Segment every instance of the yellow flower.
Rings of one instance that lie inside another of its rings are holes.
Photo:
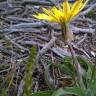
[[[41,19],[53,22],[56,22],[61,24],[69,22],[83,9],[88,1],[89,0],[77,0],[73,3],[75,4],[70,5],[67,0],[64,0],[63,5],[62,3],[60,7],[58,7],[54,6],[54,7],[50,9],[42,8],[44,12],[45,13],[39,13],[36,15],[32,15],[36,18]]]
[[[74,36],[73,37],[73,33],[70,29],[70,28],[69,24],[72,19],[83,9],[88,1],[89,0],[74,0],[76,1],[72,4],[68,4],[70,3],[66,0],[64,0],[63,4],[60,4],[62,5],[58,7],[56,6],[55,6],[50,9],[42,8],[44,12],[45,13],[39,13],[36,15],[32,15],[36,18],[41,19],[53,22],[56,22],[60,24],[61,26],[62,32],[62,36],[64,40],[65,41],[70,42],[68,41],[72,41]]]

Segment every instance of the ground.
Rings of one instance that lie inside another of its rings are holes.
[[[25,2],[17,1],[11,5],[11,4],[6,2],[6,0],[1,2],[0,3],[0,79],[0,88],[9,88],[9,93],[12,94],[12,89],[16,94],[18,91],[18,89],[23,78],[25,70],[25,66],[27,63],[29,56],[31,48],[33,45],[37,46],[37,53],[39,52],[42,47],[47,46],[48,42],[53,38],[51,32],[52,34],[53,30],[56,38],[56,40],[54,43],[51,47],[51,50],[49,46],[49,48],[47,52],[45,49],[45,52],[42,57],[40,62],[40,66],[39,66],[41,70],[38,70],[38,68],[35,68],[33,74],[34,79],[33,82],[33,91],[44,90],[48,89],[48,87],[44,79],[44,67],[43,63],[46,62],[46,59],[55,63],[60,62],[62,58],[66,57],[64,56],[69,56],[70,54],[69,50],[67,46],[62,40],[61,32],[60,28],[58,24],[38,20],[32,17],[32,14],[35,14],[38,10],[40,13],[41,7],[41,5],[37,6],[33,4],[29,4]],[[74,38],[75,40],[71,43],[73,44],[76,55],[81,55],[91,60],[91,61],[96,63],[96,36],[96,31],[92,32],[91,31],[87,32],[81,30],[76,33],[73,29],[74,34]],[[95,16],[96,16],[96,12],[91,13],[95,15],[91,15],[84,16],[85,20],[83,20],[82,16],[77,18],[76,20],[72,22],[72,26],[73,25],[79,28],[86,28],[86,29],[90,27],[96,30],[96,20]],[[49,68],[49,73],[53,72],[52,73],[52,78],[58,79],[59,81],[58,87],[59,86],[72,86],[70,82],[71,82],[69,78],[64,79],[65,75],[58,69],[54,68]],[[46,4],[47,7],[54,6],[50,3]],[[42,2],[42,6],[44,5]],[[9,95],[12,96],[14,95]]]

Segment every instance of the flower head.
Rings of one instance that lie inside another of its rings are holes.
[[[36,15],[32,15],[36,18],[41,19],[53,22],[56,22],[62,24],[68,22],[69,22],[83,9],[88,1],[89,0],[76,0],[71,6],[67,0],[64,0],[63,5],[62,3],[60,7],[55,6],[50,9],[42,8],[44,12],[45,13],[39,13]]]

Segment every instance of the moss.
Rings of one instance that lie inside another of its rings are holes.
[[[36,52],[36,47],[32,47],[31,51],[28,62],[26,66],[26,68],[24,80],[25,84],[24,87],[24,91],[23,96],[31,96],[32,92],[32,81],[33,67],[35,62]]]
[[[96,9],[91,10],[87,15],[86,13],[86,17],[88,17],[96,20]]]

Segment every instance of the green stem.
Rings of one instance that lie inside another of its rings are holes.
[[[73,34],[71,30],[70,29],[69,23],[63,23],[65,24],[61,24],[62,34],[62,38],[63,36],[64,42],[68,41],[66,42],[71,41],[73,40]]]
[[[85,90],[85,87],[83,83],[81,71],[81,67],[77,59],[74,51],[73,48],[72,44],[70,43],[73,39],[73,34],[71,30],[70,29],[69,23],[63,23],[65,24],[61,24],[62,34],[62,38],[63,36],[64,42],[66,42],[67,43],[71,53],[73,59],[73,63],[75,66],[77,74],[77,76],[79,83],[80,87],[84,88]]]
[[[72,44],[69,42],[67,42],[71,53],[73,59],[73,63],[75,66],[77,74],[77,78],[79,82],[80,87],[85,90],[86,89],[83,82],[82,78],[81,67],[77,59],[74,51],[73,48]]]

